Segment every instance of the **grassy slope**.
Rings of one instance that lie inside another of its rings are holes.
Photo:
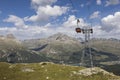
[[[12,64],[4,63],[0,63],[0,80],[5,80],[3,79],[8,80],[120,80],[120,79],[116,79],[116,76],[104,75],[101,73],[96,74],[89,76],[83,76],[78,74],[74,74],[76,73],[80,70],[85,68],[81,67],[77,67],[61,65],[49,63],[39,63],[23,64]]]

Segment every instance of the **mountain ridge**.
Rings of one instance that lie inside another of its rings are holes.
[[[60,34],[56,34],[47,38],[37,39],[32,39],[28,40],[20,41],[16,39],[8,38],[6,38],[3,36],[0,37],[0,61],[8,62],[21,63],[26,63],[48,61],[56,63],[61,63],[73,65],[77,65],[80,64],[81,60],[81,56],[84,50],[84,43],[82,43],[78,40],[72,37],[68,36],[64,34],[58,33]],[[115,39],[91,39],[91,47],[93,58],[94,66],[105,67],[107,66],[110,70],[108,63],[111,61],[114,62],[114,61],[116,62],[120,60],[120,53],[119,55],[120,49],[120,41]],[[85,62],[88,66],[89,60],[89,54],[85,54]],[[120,71],[118,69],[117,73],[119,74]],[[113,66],[117,64],[113,64],[112,64]],[[119,64],[116,65],[120,66],[119,65]],[[8,60],[10,60],[11,58],[11,61]],[[105,64],[100,64],[103,63]],[[14,56],[16,57],[13,57]],[[9,58],[10,56],[10,59]]]

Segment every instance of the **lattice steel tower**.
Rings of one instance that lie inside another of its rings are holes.
[[[78,33],[83,33],[84,37],[84,47],[82,52],[81,63],[82,66],[90,66],[93,67],[93,59],[91,51],[90,39],[90,35],[93,33],[93,29],[91,27],[87,26],[83,26],[83,28],[80,28],[79,25],[80,22],[78,18],[77,22],[77,26],[76,31]],[[84,55],[88,55],[90,57],[87,57],[88,61],[90,63],[87,64],[85,60],[86,56]],[[90,59],[88,59],[88,58],[89,58]],[[90,64],[91,65],[89,65],[89,64]]]

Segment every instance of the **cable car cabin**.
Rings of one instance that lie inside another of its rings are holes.
[[[79,28],[77,28],[75,29],[77,33],[81,33],[81,29]]]

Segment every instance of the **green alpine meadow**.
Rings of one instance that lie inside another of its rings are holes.
[[[73,66],[56,64],[49,62],[33,63],[19,63],[13,64],[2,62],[0,64],[0,80],[120,80],[120,76],[117,76],[112,73],[110,73],[104,70],[97,67],[89,68],[81,67],[77,66]]]

